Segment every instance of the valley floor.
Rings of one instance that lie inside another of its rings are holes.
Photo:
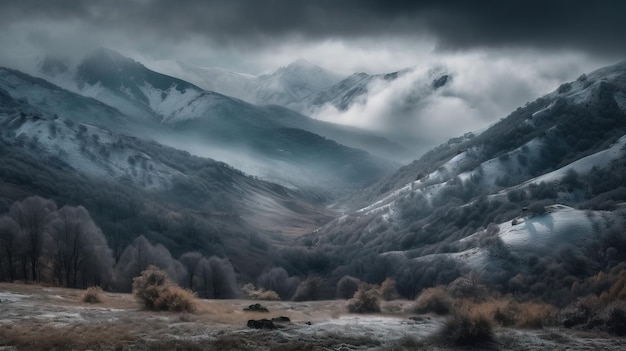
[[[435,350],[457,349],[440,337],[436,338],[444,322],[443,318],[425,315],[414,318],[410,311],[413,302],[400,300],[382,303],[383,313],[372,315],[348,314],[344,300],[301,302],[261,301],[271,312],[244,312],[243,308],[259,301],[243,300],[200,300],[198,310],[195,314],[143,311],[130,294],[103,293],[103,303],[91,304],[79,302],[83,291],[34,285],[0,283],[0,350],[97,349],[141,350],[145,349],[226,350],[400,350],[426,349]],[[559,328],[546,328],[538,330],[521,330],[506,328],[497,328],[495,341],[482,346],[477,349],[514,350],[626,350],[626,338],[619,338],[603,334]],[[248,319],[273,318],[281,316],[289,317],[292,321],[279,330],[257,330],[246,328]]]

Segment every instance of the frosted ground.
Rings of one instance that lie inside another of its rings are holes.
[[[112,349],[145,349],[182,347],[192,349],[253,350],[295,350],[304,347],[313,350],[407,350],[423,347],[436,350],[457,349],[447,345],[444,339],[435,339],[444,323],[443,318],[428,315],[416,316],[410,312],[412,301],[400,300],[383,303],[383,312],[375,315],[348,314],[345,300],[301,302],[263,301],[271,313],[244,312],[243,308],[257,301],[243,300],[201,300],[198,312],[193,314],[142,311],[130,294],[104,293],[104,302],[93,305],[78,302],[82,291],[69,289],[31,285],[0,283],[0,347],[19,336],[29,337],[31,348],[54,348],[54,342],[68,338],[74,339],[73,348]],[[497,328],[495,341],[483,347],[490,349],[515,350],[540,350],[544,349],[563,350],[623,350],[626,346],[626,339],[612,337],[605,334],[570,330],[556,327],[537,330]],[[249,329],[245,326],[248,319],[272,318],[285,315],[292,320],[282,329],[269,331]],[[97,347],[87,342],[94,330],[105,340]],[[42,340],[52,334],[51,341]],[[2,347],[3,351],[16,348]]]

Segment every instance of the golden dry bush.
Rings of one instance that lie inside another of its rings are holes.
[[[149,266],[141,275],[133,279],[133,293],[136,299],[148,309],[153,310],[194,312],[196,308],[196,297],[194,293],[181,288],[169,280],[166,273],[154,266]]]
[[[378,286],[364,283],[359,286],[359,288],[350,301],[349,300],[348,307],[349,312],[354,313],[369,313],[380,312],[379,293]]]
[[[272,290],[256,289],[253,284],[249,283],[244,285],[242,289],[243,293],[249,298],[255,300],[259,300],[276,301],[281,300],[279,294]]]
[[[479,311],[483,314],[490,317],[497,324],[504,326],[512,326],[516,324],[519,310],[518,303],[510,298],[505,298],[501,299],[491,299],[475,305],[472,308]]]
[[[390,301],[398,298],[399,295],[396,288],[397,284],[395,279],[389,277],[384,280],[381,284],[379,291],[380,292],[380,296],[386,301]]]
[[[103,290],[99,287],[98,286],[94,286],[86,289],[84,293],[81,296],[81,301],[86,303],[90,303],[93,304],[102,302],[102,294]]]
[[[417,297],[414,308],[414,313],[427,313],[432,312],[437,314],[444,315],[449,313],[453,304],[453,300],[448,294],[443,286],[439,286],[437,287],[429,288],[422,291],[422,293]]]
[[[545,303],[529,302],[521,303],[520,302],[516,316],[516,326],[523,328],[541,328],[556,324],[557,312],[559,311],[553,306]]]
[[[441,333],[441,338],[459,345],[475,345],[493,340],[493,323],[489,316],[485,315],[483,311],[476,309],[462,308],[453,312],[448,318],[445,323]]]
[[[260,290],[257,296],[257,299],[260,300],[276,301],[280,300],[280,296],[274,291],[270,290]]]
[[[175,285],[170,285],[167,290],[167,293],[161,296],[162,301],[157,302],[161,310],[164,310],[178,312],[194,312],[196,309],[196,297],[194,293],[190,291]]]

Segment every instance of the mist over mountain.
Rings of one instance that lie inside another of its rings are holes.
[[[328,194],[337,190],[367,184],[389,170],[394,161],[408,156],[401,146],[372,133],[316,121],[287,109],[280,109],[270,106],[257,106],[218,93],[207,91],[187,82],[149,70],[140,63],[107,49],[98,49],[73,67],[55,58],[46,58],[40,65],[41,74],[62,87],[82,95],[90,97],[117,108],[129,117],[127,124],[134,124],[137,128],[127,128],[127,132],[140,137],[153,139],[162,143],[187,150],[197,155],[219,159],[251,174],[292,187],[304,188]],[[362,147],[374,155],[344,146]],[[54,69],[60,66],[66,69]]]
[[[152,65],[159,68],[168,74],[184,79],[206,90],[213,91],[238,98],[250,103],[263,105],[272,104],[283,106],[293,105],[312,94],[319,92],[333,85],[343,79],[342,75],[335,73],[313,64],[303,59],[299,59],[270,73],[255,76],[233,72],[217,67],[201,67],[182,62],[157,62]]]
[[[473,82],[484,79],[476,68],[470,70],[456,62],[426,63],[392,72],[376,74],[354,73],[342,79],[332,76],[324,69],[299,60],[274,72],[256,77],[233,72],[218,68],[204,68],[184,63],[159,62],[154,64],[177,77],[186,77],[206,89],[213,90],[257,104],[276,104],[322,121],[360,128],[391,140],[409,150],[415,155],[421,155],[444,140],[472,129],[483,129],[491,119],[504,111],[497,104],[508,104],[513,92],[525,91],[527,83],[516,77],[501,76],[489,84],[483,82],[477,86]],[[376,154],[377,151],[362,145],[353,145]],[[272,98],[258,98],[257,90]],[[491,85],[504,85],[504,89],[494,90]],[[480,67],[499,71],[500,67]],[[528,81],[537,80],[532,77],[525,77]],[[409,159],[395,158],[401,162]]]

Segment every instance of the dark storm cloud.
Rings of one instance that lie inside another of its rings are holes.
[[[332,0],[305,1],[279,0],[260,1],[256,0],[189,0],[185,1],[149,0],[74,1],[21,0],[17,1],[3,1],[0,17],[5,25],[17,21],[83,21],[93,28],[103,30],[111,28],[138,35],[147,33],[165,38],[179,38],[189,35],[200,36],[219,43],[250,44],[293,37],[312,40],[328,38],[344,39],[395,36],[431,35],[442,48],[500,47],[521,46],[575,49],[610,54],[625,54],[626,50],[622,37],[626,32],[626,1],[466,1]]]

